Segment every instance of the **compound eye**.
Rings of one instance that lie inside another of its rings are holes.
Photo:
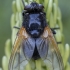
[[[39,4],[39,8],[42,10],[44,7],[42,4]]]
[[[24,10],[30,10],[31,9],[31,5],[28,5],[24,7]]]

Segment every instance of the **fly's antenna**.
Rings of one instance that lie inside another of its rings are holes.
[[[22,0],[22,2],[25,8],[25,0]]]

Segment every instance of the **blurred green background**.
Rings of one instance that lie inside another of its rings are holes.
[[[10,19],[12,12],[12,0],[0,0],[0,66],[1,68],[2,56],[5,55],[4,53],[5,41],[9,38],[11,37],[11,32],[10,23]],[[69,33],[70,27],[70,0],[58,0],[60,9],[61,9],[62,17],[63,26],[64,30],[63,32],[65,37],[65,43],[69,43],[70,45],[70,36],[69,38],[70,34],[70,31]]]

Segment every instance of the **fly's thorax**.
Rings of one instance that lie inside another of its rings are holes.
[[[27,33],[31,35],[31,37],[36,38],[40,37],[40,35],[44,32],[44,28],[45,28],[47,24],[46,21],[44,14],[45,13],[28,13],[30,14],[26,14],[24,17],[24,20],[23,25],[25,28]]]
[[[24,26],[27,32],[31,37],[35,38],[39,38],[40,36],[40,34],[41,36],[44,31],[44,29],[47,25],[46,19],[46,15],[44,11],[44,6],[41,4],[35,3],[37,2],[33,2],[30,4],[25,6],[24,9],[23,14],[22,12],[23,17],[23,21],[22,26]]]

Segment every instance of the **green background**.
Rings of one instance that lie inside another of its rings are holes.
[[[9,38],[11,37],[11,32],[10,23],[10,19],[12,12],[12,0],[0,0],[0,66],[1,68],[2,56],[5,55],[4,51],[5,45],[5,41]],[[58,0],[60,9],[61,9],[62,17],[63,26],[64,30],[63,32],[65,37],[65,43],[69,43],[70,45],[70,36],[69,38],[70,34],[70,31],[69,33],[70,29],[70,0]]]

